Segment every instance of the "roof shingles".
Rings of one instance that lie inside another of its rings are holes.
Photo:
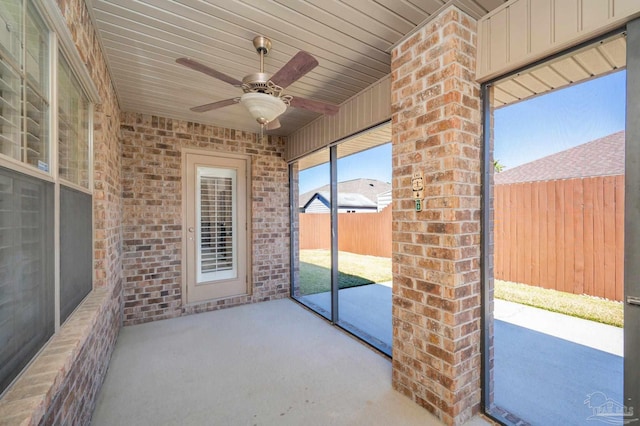
[[[377,195],[391,190],[391,184],[389,183],[374,179],[362,178],[345,181],[337,183],[338,194],[344,193],[361,194],[373,203],[377,205]],[[318,193],[330,191],[330,185],[325,185],[323,186],[307,192],[299,196],[299,206],[302,207],[306,205],[312,197]]]
[[[619,175],[624,174],[624,156],[625,132],[621,131],[539,159],[495,174],[494,179],[495,184],[508,184],[537,181],[544,181],[596,176]]]

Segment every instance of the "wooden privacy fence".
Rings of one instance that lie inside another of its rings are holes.
[[[376,213],[338,213],[338,250],[359,254],[383,257],[391,257],[392,210],[390,206]],[[300,249],[329,249],[331,244],[330,214],[326,213],[300,213],[299,218],[299,241]]]
[[[586,294],[621,301],[623,297],[624,243],[624,176],[600,176],[596,177],[499,185],[494,186],[494,274],[496,279],[521,283],[578,294]]]

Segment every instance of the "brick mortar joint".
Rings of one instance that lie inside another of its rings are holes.
[[[413,35],[394,47],[392,53],[396,55],[396,59],[400,56],[412,51],[413,47],[416,43],[416,39],[424,39],[436,33],[441,35],[443,28],[443,24],[454,23],[463,28],[473,33],[477,31],[477,20],[461,9],[457,5],[453,4],[440,12],[439,16],[429,22],[420,29]],[[472,24],[472,27],[465,25],[464,20]],[[404,48],[409,44],[411,48]],[[457,19],[453,18],[457,15]]]
[[[80,306],[52,338],[24,372],[8,390],[0,401],[0,418],[10,418],[23,417],[19,424],[39,424],[46,414],[48,399],[53,400],[63,388],[66,378],[72,374],[72,367],[77,363],[82,349],[93,334],[96,326],[105,315],[105,311],[112,300],[111,296],[112,290],[106,286],[94,288]],[[50,385],[47,390],[36,393],[27,393],[21,396],[16,396],[22,388],[30,388],[29,380],[50,372],[56,372],[55,376],[47,380],[44,384]],[[53,350],[55,354],[57,342],[64,342],[69,339],[72,343],[60,343],[69,353],[63,358],[52,356],[57,361],[51,365],[46,365],[46,372],[33,372],[47,362],[46,358]],[[26,403],[21,412],[16,413],[15,407]],[[80,327],[81,333],[76,332]]]

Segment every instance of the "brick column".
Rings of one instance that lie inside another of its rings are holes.
[[[479,412],[481,389],[480,319],[481,315],[480,288],[481,119],[480,87],[474,80],[477,35],[475,20],[452,5],[392,51],[392,73],[393,213],[393,384],[395,389],[408,396],[451,426],[461,424]],[[423,171],[425,179],[425,196],[422,212],[416,212],[412,197],[411,178],[414,171]]]

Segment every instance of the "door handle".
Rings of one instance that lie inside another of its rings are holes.
[[[193,233],[194,231],[194,227],[189,227],[188,230],[188,232]]]
[[[631,305],[639,305],[640,307],[640,297],[636,296],[627,296],[627,303]]]

